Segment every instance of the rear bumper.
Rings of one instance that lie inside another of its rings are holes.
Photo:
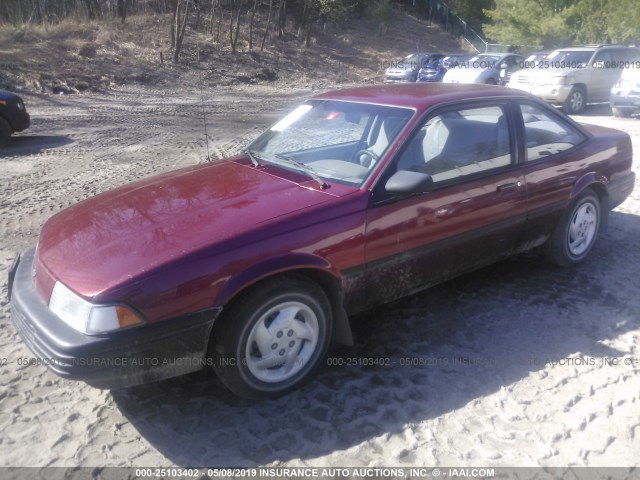
[[[416,81],[416,77],[415,75],[407,77],[408,76],[387,76],[385,75],[384,79],[384,83],[412,83]]]
[[[206,356],[212,325],[223,308],[214,308],[184,317],[172,319],[117,333],[101,335],[84,335],[68,326],[49,310],[34,288],[31,273],[34,253],[32,249],[18,257],[9,272],[9,291],[12,322],[24,342],[36,356],[29,361],[38,364],[44,364],[57,374],[65,378],[83,381],[94,387],[116,389],[157,381],[199,370],[209,363]]]
[[[610,181],[607,186],[609,197],[609,208],[612,209],[623,203],[632,192],[635,184],[635,172],[630,171],[621,176]]]

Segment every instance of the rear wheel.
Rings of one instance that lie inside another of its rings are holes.
[[[8,145],[12,133],[11,128],[7,121],[0,117],[0,147]]]
[[[599,199],[595,193],[589,190],[578,197],[563,216],[545,247],[545,253],[548,260],[560,266],[570,266],[578,263],[585,259],[594,245],[600,229],[601,217],[601,207]]]
[[[329,345],[332,327],[331,310],[328,298],[319,286],[303,277],[292,275],[269,279],[244,293],[224,314],[219,326],[214,329],[210,353],[216,373],[224,385],[239,396],[247,398],[261,398],[276,397],[296,388],[307,380],[323,359]]]
[[[584,89],[580,87],[573,87],[567,98],[563,104],[563,109],[566,113],[570,114],[574,114],[578,113],[583,110],[586,103],[586,95]]]

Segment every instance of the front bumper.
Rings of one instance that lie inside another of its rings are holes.
[[[30,115],[24,110],[22,111],[18,111],[19,113],[14,116],[12,120],[12,125],[14,132],[20,132],[27,129],[31,123]]]
[[[409,76],[401,76],[385,75],[384,79],[384,83],[412,83],[416,81],[416,77],[415,75]]]
[[[511,82],[507,83],[509,87],[519,89],[538,97],[550,103],[563,103],[568,97],[573,87],[572,85],[542,85],[522,84]]]
[[[418,75],[417,82],[441,82],[444,76],[443,74],[439,74],[435,75]]]
[[[30,250],[17,258],[9,272],[9,297],[13,324],[24,342],[36,356],[30,362],[46,365],[57,374],[65,378],[83,381],[94,387],[116,389],[153,382],[200,370],[209,362],[206,356],[212,325],[223,308],[213,308],[187,316],[110,334],[100,335],[85,335],[71,328],[50,311],[35,289],[31,274],[34,252]]]
[[[635,94],[612,94],[610,97],[610,104],[612,107],[625,108],[636,111],[640,109],[640,93]]]

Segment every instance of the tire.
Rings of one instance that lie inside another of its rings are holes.
[[[489,78],[486,82],[487,85],[497,85],[498,83],[495,79],[491,78]]]
[[[615,117],[629,117],[632,115],[633,111],[629,109],[614,107],[610,107],[612,108],[612,112]]]
[[[330,303],[325,293],[318,285],[302,276],[294,275],[284,275],[266,280],[246,292],[225,311],[219,325],[214,327],[209,354],[218,378],[230,390],[241,397],[255,399],[278,397],[298,387],[310,378],[326,354],[332,333],[332,323]]]
[[[551,262],[564,267],[576,265],[586,258],[596,241],[600,228],[602,216],[601,211],[601,205],[598,197],[592,190],[587,190],[575,199],[571,206],[565,213],[545,246],[545,257]]]
[[[576,114],[580,112],[584,109],[586,102],[586,94],[583,88],[579,87],[573,87],[564,103],[563,103],[562,107],[565,113],[570,114]]]
[[[0,118],[0,147],[8,146],[12,132],[11,128],[8,122],[2,118]]]

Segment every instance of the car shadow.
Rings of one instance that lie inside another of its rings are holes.
[[[545,362],[563,359],[570,356],[600,359],[620,357],[629,353],[606,346],[605,341],[640,328],[640,306],[636,300],[640,279],[634,270],[640,259],[635,243],[640,233],[640,216],[616,212],[610,215],[609,226],[585,263],[570,270],[547,265],[534,255],[513,258],[353,318],[356,345],[352,348],[333,350],[317,376],[303,388],[280,399],[258,402],[244,401],[227,393],[207,371],[150,385],[112,392],[116,405],[144,439],[175,464],[185,466],[253,466],[294,459],[307,460],[359,445],[371,438],[403,432],[406,425],[427,421],[511,386],[537,371],[542,378]],[[567,380],[575,376],[576,367],[547,365],[546,370],[557,367]]]
[[[62,147],[74,142],[74,140],[65,135],[20,135],[11,137],[9,144],[7,146],[0,149],[0,158],[4,157],[15,156],[29,155],[42,153],[43,151]]]

